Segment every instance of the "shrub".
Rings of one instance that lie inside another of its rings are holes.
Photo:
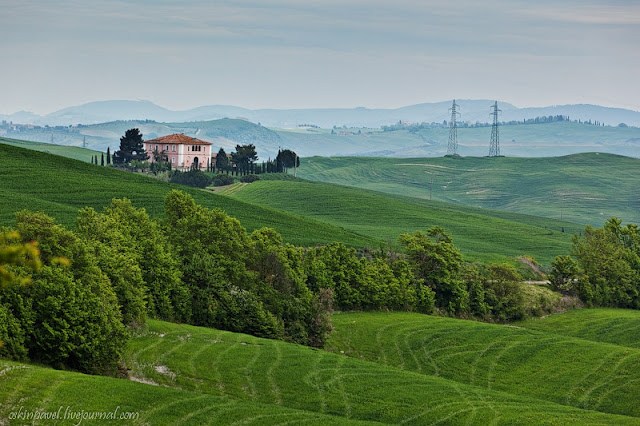
[[[213,186],[224,186],[233,184],[235,181],[233,177],[229,175],[221,174],[217,174],[213,179]]]
[[[172,173],[170,178],[170,182],[194,187],[203,188],[211,184],[211,178],[202,171],[195,169],[185,172],[176,171]]]
[[[260,178],[260,177],[256,175],[250,174],[251,175],[247,175],[240,177],[240,182],[247,183],[251,183],[261,179]]]

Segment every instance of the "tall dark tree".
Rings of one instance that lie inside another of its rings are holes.
[[[282,165],[282,167],[286,168],[299,167],[300,161],[298,155],[294,151],[287,149],[279,151],[277,159]]]
[[[143,140],[143,136],[137,128],[133,128],[126,131],[124,136],[120,138],[120,149],[114,153],[113,160],[114,164],[128,164],[132,161],[145,161],[149,158],[144,149]]]
[[[105,164],[105,157],[103,152],[101,155],[101,166],[104,166]]]
[[[250,170],[252,165],[258,158],[255,147],[255,145],[251,144],[245,145],[236,145],[236,151],[231,154],[232,158],[232,162],[236,165],[236,170],[239,172],[246,172]]]
[[[215,165],[216,169],[220,171],[224,171],[229,169],[229,160],[225,151],[222,147],[221,147],[216,156]]]
[[[110,147],[108,147],[107,150],[106,160],[106,164],[109,165],[111,164],[111,158]]]

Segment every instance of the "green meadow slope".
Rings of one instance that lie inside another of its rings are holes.
[[[569,223],[516,214],[454,206],[444,203],[388,195],[339,186],[295,180],[263,181],[236,187],[228,197],[205,191],[165,183],[152,178],[6,145],[0,143],[0,192],[3,202],[0,206],[0,225],[12,225],[15,211],[25,208],[44,211],[65,225],[74,226],[77,209],[88,206],[100,209],[108,204],[112,198],[130,197],[136,206],[144,207],[154,217],[162,217],[164,197],[169,190],[179,188],[188,192],[203,206],[220,208],[238,219],[249,229],[267,226],[277,229],[291,244],[310,245],[338,241],[357,247],[378,247],[389,244],[395,245],[399,234],[440,224],[450,232],[469,259],[500,260],[528,254],[548,264],[555,255],[567,253],[570,246],[570,233],[580,232],[580,227]]]
[[[518,326],[541,331],[580,338],[598,342],[605,342],[640,349],[640,311],[602,308],[573,310],[540,318],[532,319],[517,323]]]
[[[530,214],[584,224],[600,225],[611,216],[616,216],[627,222],[640,223],[640,159],[608,154],[589,153],[547,158],[486,158],[482,157],[444,158],[364,158],[360,157],[328,158],[316,157],[303,159],[297,175],[310,180],[334,183],[424,199],[431,199],[469,206]]]
[[[359,359],[367,360],[431,377],[439,376],[459,383],[531,397],[580,408],[640,417],[640,405],[636,402],[640,391],[640,349],[601,343],[513,326],[495,325],[470,321],[408,313],[347,313],[333,316],[335,329],[328,343],[328,349]]]
[[[272,227],[281,232],[288,242],[303,245],[309,245],[339,241],[356,246],[376,246],[380,240],[362,235],[325,223],[285,212],[241,202],[206,191],[170,184],[149,177],[94,165],[45,153],[19,148],[0,143],[0,225],[13,225],[15,212],[22,209],[41,210],[54,217],[62,224],[74,226],[78,209],[88,206],[101,209],[110,203],[112,198],[130,198],[137,207],[144,207],[152,217],[163,217],[165,195],[172,189],[180,189],[189,193],[202,205],[211,208],[220,208],[241,221],[242,225],[251,230],[264,226]]]
[[[435,423],[468,424],[600,424],[627,423],[640,424],[640,419],[594,412],[522,396],[518,396],[392,367],[383,363],[375,363],[301,346],[234,333],[150,320],[148,330],[131,340],[126,361],[136,376],[162,385],[199,393],[234,398],[354,419],[390,423],[431,424]],[[450,351],[453,357],[459,350],[453,346]]]
[[[571,234],[580,232],[581,227],[574,224],[525,215],[493,211],[407,197],[389,195],[377,192],[317,182],[281,180],[275,181],[258,181],[234,188],[227,194],[232,198],[260,206],[267,206],[311,218],[381,240],[395,247],[400,233],[426,229],[436,225],[443,227],[452,234],[455,243],[469,259],[499,261],[528,254],[543,263],[550,263],[554,256],[568,253],[571,245]]]
[[[0,144],[4,144],[14,146],[31,150],[43,152],[91,163],[92,156],[97,155],[100,159],[101,152],[74,146],[69,146],[38,142],[18,140],[16,139],[0,138]]]
[[[128,380],[86,375],[44,368],[33,365],[0,360],[0,424],[54,424],[67,425],[112,423],[145,425],[156,424],[204,425],[235,424],[360,424],[343,418],[308,411],[295,410],[275,405],[260,404],[249,401],[161,386],[138,383]],[[88,416],[94,413],[115,413],[116,419],[90,421],[72,417],[84,414]],[[25,416],[40,415],[39,422]],[[58,416],[52,419],[44,416]]]

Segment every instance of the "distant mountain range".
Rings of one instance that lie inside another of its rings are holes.
[[[14,123],[57,126],[63,125],[94,124],[120,120],[151,120],[159,122],[183,122],[206,121],[224,118],[241,118],[267,127],[280,128],[294,128],[307,123],[324,128],[331,128],[337,126],[377,128],[399,122],[439,122],[449,120],[451,101],[418,104],[394,109],[344,108],[302,109],[259,109],[253,110],[239,107],[222,105],[203,106],[183,111],[172,111],[148,101],[112,100],[92,102],[66,108],[43,116],[23,111],[7,115],[0,114],[0,120],[10,121]],[[568,115],[572,120],[595,121],[614,126],[620,123],[640,127],[640,112],[627,109],[614,108],[585,104],[519,108],[509,103],[497,101],[502,112],[500,116],[501,121],[523,120],[543,116]],[[461,113],[460,120],[472,123],[490,121],[490,107],[494,101],[490,100],[457,100]]]

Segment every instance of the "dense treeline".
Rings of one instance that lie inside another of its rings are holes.
[[[559,256],[552,262],[551,283],[555,289],[564,293],[577,296],[589,306],[603,306],[640,309],[640,231],[637,225],[631,223],[624,226],[618,218],[610,218],[601,229],[588,226],[582,236],[574,236],[571,256]]]
[[[304,249],[284,242],[276,230],[264,228],[249,232],[221,210],[203,208],[184,192],[171,191],[165,199],[165,219],[161,222],[151,219],[144,209],[135,208],[130,201],[114,199],[101,213],[91,208],[79,210],[75,232],[65,228],[43,213],[18,212],[15,229],[0,231],[0,356],[38,361],[57,367],[103,374],[117,374],[126,341],[133,329],[144,327],[147,317],[242,332],[321,348],[331,329],[331,310],[405,310],[495,321],[509,321],[551,312],[557,299],[541,291],[532,303],[516,269],[508,264],[483,265],[466,263],[448,234],[440,227],[400,236],[402,253],[385,250],[357,250],[338,243]],[[554,282],[560,290],[578,295],[589,303],[638,308],[639,244],[638,229],[611,220],[603,230],[588,228],[584,237],[575,240],[574,257],[561,258],[554,263]],[[570,273],[558,284],[561,260]]]

